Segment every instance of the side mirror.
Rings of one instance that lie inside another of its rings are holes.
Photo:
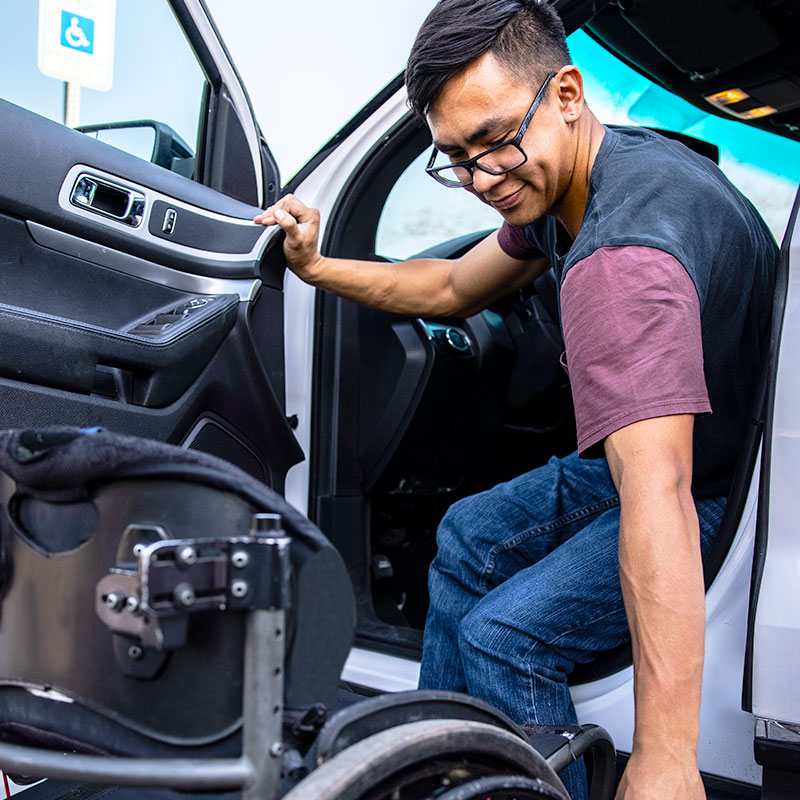
[[[180,136],[167,124],[154,120],[144,119],[77,126],[75,130],[93,136],[99,140],[145,159],[160,166],[189,178],[193,177],[196,159],[192,150]]]

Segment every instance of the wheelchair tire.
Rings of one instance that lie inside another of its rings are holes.
[[[386,800],[393,796],[409,800],[426,800],[434,793],[483,777],[510,773],[540,780],[551,792],[540,797],[557,800],[570,800],[560,780],[541,755],[526,742],[512,733],[489,724],[457,720],[426,720],[402,725],[379,732],[350,746],[319,766],[284,796],[284,800]]]
[[[477,779],[448,790],[436,796],[436,800],[486,800],[487,796],[494,800],[553,800],[562,797],[554,788],[544,783],[541,779],[510,775],[495,775]]]

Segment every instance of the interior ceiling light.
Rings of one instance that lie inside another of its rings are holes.
[[[759,101],[741,88],[734,88],[703,96],[709,103],[735,117],[742,120],[749,120],[756,119],[777,113],[778,109],[768,104],[756,105]]]
[[[705,99],[712,104],[720,106],[728,106],[742,101],[748,99],[751,95],[739,88],[734,88],[705,96]]]
[[[777,109],[771,106],[766,105],[740,112],[732,112],[742,119],[748,120],[768,116],[777,112]]]

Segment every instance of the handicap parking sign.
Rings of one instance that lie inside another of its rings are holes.
[[[66,10],[62,10],[61,17],[61,45],[70,48],[91,54],[94,52],[94,19],[78,15]]]
[[[50,77],[91,89],[106,91],[112,87],[113,76],[116,0],[39,0],[38,66],[42,73]]]

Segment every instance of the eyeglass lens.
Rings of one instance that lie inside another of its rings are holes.
[[[510,142],[482,156],[476,163],[476,167],[490,174],[502,174],[517,168],[526,160],[522,151]],[[469,167],[458,166],[448,167],[444,164],[437,172],[436,176],[440,181],[449,185],[461,186],[468,185],[473,181],[472,171]]]

